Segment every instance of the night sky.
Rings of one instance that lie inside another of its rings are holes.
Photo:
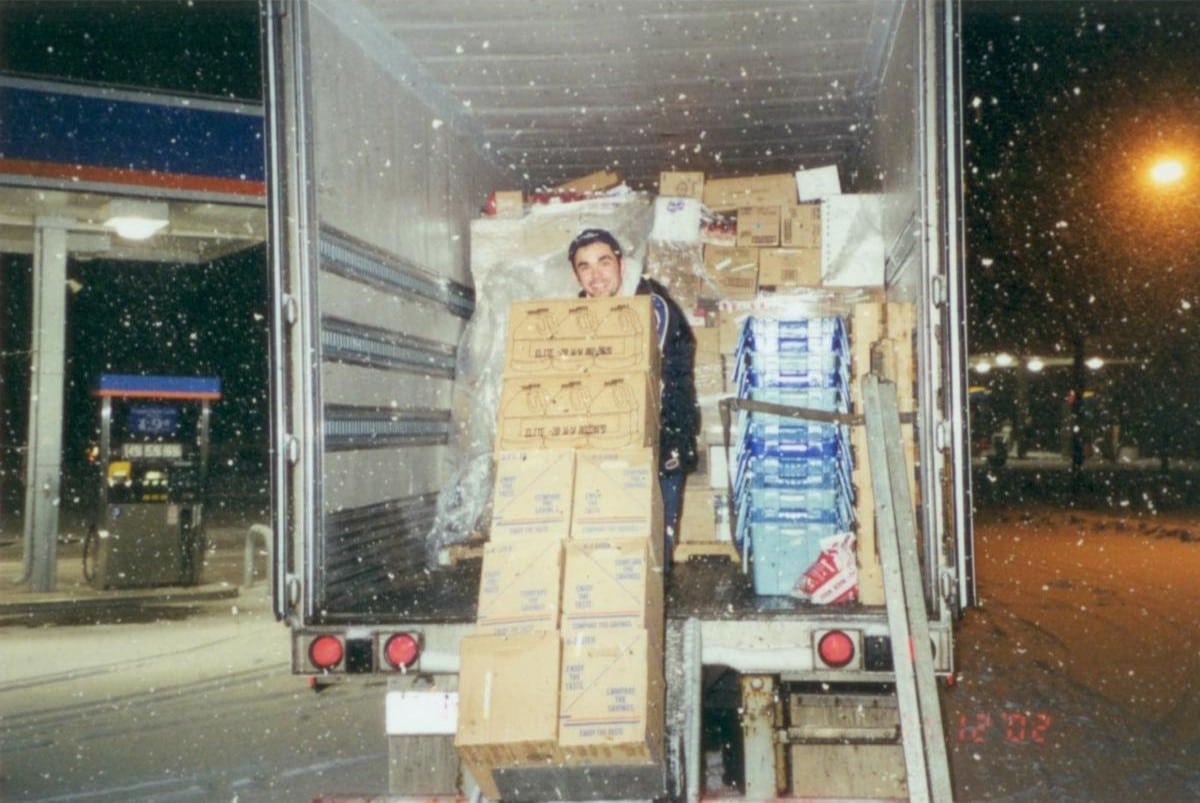
[[[1147,355],[1192,326],[1200,281],[1195,261],[1199,240],[1196,176],[1200,138],[1200,48],[1200,2],[1056,2],[1037,3],[967,2],[964,51],[972,337],[972,351],[1022,348],[1041,351],[1068,350],[1072,338],[1082,332],[1091,351],[1111,356]],[[1150,188],[1143,178],[1151,160],[1160,154],[1176,154],[1189,162],[1193,172],[1172,190]]]
[[[1200,132],[1200,2],[1040,0],[965,0],[963,11],[965,178],[970,347],[973,353],[1003,350],[1069,355],[1078,340],[1091,353],[1137,360],[1111,404],[1140,411],[1144,429],[1169,433],[1171,451],[1195,455],[1200,448],[1196,397],[1200,384],[1200,349],[1194,332],[1200,292],[1196,157]],[[199,95],[260,100],[259,8],[254,0],[30,2],[0,4],[0,70],[9,74],[54,77]],[[262,271],[228,263],[177,272],[178,304],[155,315],[152,334],[125,312],[110,321],[104,314],[161,280],[146,266],[77,263],[71,269],[84,288],[72,298],[70,399],[80,407],[99,370],[195,370],[223,375],[230,397],[216,434],[227,444],[265,444],[265,304]],[[27,334],[15,313],[22,297],[22,260],[4,258],[3,349],[16,354]],[[1172,191],[1150,189],[1141,178],[1154,155],[1168,151],[1184,157],[1193,171]],[[198,324],[211,309],[206,282],[216,282],[233,302],[217,312],[231,316],[212,327]],[[0,434],[7,445],[24,439],[24,422],[10,411]],[[5,358],[2,374],[9,388],[22,385],[20,360]],[[68,433],[68,448],[75,450],[88,433],[76,425]],[[172,348],[144,349],[151,334]],[[1047,390],[1052,408],[1061,388]]]

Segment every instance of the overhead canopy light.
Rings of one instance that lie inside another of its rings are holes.
[[[146,240],[167,226],[169,221],[169,212],[167,202],[121,199],[113,199],[106,204],[103,211],[104,226],[112,230],[121,238],[132,240]]]

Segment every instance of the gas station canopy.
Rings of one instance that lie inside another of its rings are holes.
[[[148,398],[194,400],[214,400],[221,397],[220,378],[210,377],[150,376],[118,374],[102,374],[99,381],[99,386],[94,395],[100,397],[123,398]]]

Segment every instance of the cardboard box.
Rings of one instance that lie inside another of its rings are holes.
[[[698,199],[661,196],[655,199],[653,222],[649,236],[649,240],[659,242],[699,243],[701,235],[701,203]]]
[[[557,539],[534,539],[485,544],[476,617],[476,632],[500,635],[558,629],[563,567],[563,542]]]
[[[658,475],[658,461],[655,447],[644,447],[635,449],[612,451],[580,451],[576,460],[574,485],[576,489],[571,517],[570,540],[599,540],[661,536],[663,530],[661,493]]]
[[[781,210],[780,206],[756,206],[752,207],[739,207],[737,215],[737,235],[736,244],[740,247],[774,247],[779,245]]]
[[[750,306],[744,303],[723,305],[719,312],[720,350],[723,355],[730,356],[736,352],[746,320],[751,314]]]
[[[742,299],[752,299],[757,289],[758,259],[758,248],[734,248],[710,245],[704,247],[704,268],[706,276],[710,279],[723,298]]]
[[[631,632],[646,629],[662,636],[664,618],[663,580],[660,569],[661,559],[661,537],[645,537],[598,542],[570,542],[566,543],[563,573],[561,631],[565,638],[585,638],[611,631]]]
[[[759,286],[780,289],[821,286],[821,250],[813,248],[780,248],[776,249],[761,249],[759,255]]]
[[[724,395],[726,389],[724,365],[720,351],[720,331],[717,326],[692,329],[697,343],[694,366],[694,376],[696,391],[699,398]]]
[[[565,540],[568,535],[573,502],[574,452],[569,449],[552,450],[515,450],[501,451],[496,454],[496,470],[493,495],[490,537],[492,542],[531,538],[554,538]]]
[[[799,200],[804,201],[818,200],[826,196],[840,194],[841,188],[837,166],[831,165],[813,169],[795,171],[795,178]]]
[[[797,206],[781,208],[780,245],[784,247],[809,248],[819,249],[821,244],[821,204],[805,203]]]
[[[561,761],[562,754],[558,747],[560,674],[562,647],[559,633],[543,631],[510,636],[466,635],[460,640],[459,715],[455,744],[460,756],[478,782],[491,782],[491,769],[498,766]]]
[[[660,174],[659,187],[659,195],[670,197],[703,199],[703,195],[705,176],[703,172],[664,171]]]
[[[696,483],[689,483],[685,488],[680,526],[680,543],[731,542],[727,486],[717,489],[708,486],[716,485],[710,475],[706,476],[692,475],[696,477]]]
[[[621,183],[620,175],[611,171],[603,170],[588,174],[579,178],[558,185],[554,189],[562,191],[591,192],[603,191],[615,187]]]
[[[560,693],[559,740],[563,761],[568,764],[600,764],[659,761],[661,757],[664,737],[665,684],[663,677],[662,641],[645,631],[632,633],[615,633],[600,635],[586,644],[574,639],[564,639]]]
[[[585,372],[612,371],[658,371],[661,357],[657,341],[657,331],[650,296],[556,299],[514,302],[510,304],[507,332],[505,377],[521,374],[552,375],[575,375]]]
[[[657,374],[642,371],[626,373],[592,373],[575,376],[506,376],[502,382],[496,432],[496,448],[501,450],[574,448],[612,450],[656,445],[658,441],[660,388]]]
[[[798,198],[795,178],[793,174],[787,173],[723,179],[707,179],[704,186],[703,199],[705,205],[714,210],[730,210],[745,206],[779,206],[796,204]]]
[[[702,327],[693,329],[693,334],[696,342],[695,357],[695,363],[697,367],[719,363],[721,354],[720,349],[720,335],[718,326]]]
[[[650,241],[648,244],[643,273],[663,285],[686,314],[695,314],[700,298],[705,295],[706,283],[704,276],[702,247],[700,243],[662,242]]]
[[[519,190],[513,191],[495,191],[490,204],[493,208],[492,215],[497,218],[506,219],[514,219],[524,217],[524,199],[523,192]]]

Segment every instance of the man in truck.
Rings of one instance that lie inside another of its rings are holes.
[[[658,341],[662,356],[659,473],[664,509],[665,571],[669,570],[681,510],[685,476],[697,467],[696,437],[699,419],[694,379],[695,340],[684,313],[662,285],[643,275],[634,284],[631,277],[623,277],[623,251],[617,239],[607,229],[589,228],[579,233],[569,245],[568,258],[581,289],[580,297],[608,297],[633,294],[650,296],[656,319]]]

